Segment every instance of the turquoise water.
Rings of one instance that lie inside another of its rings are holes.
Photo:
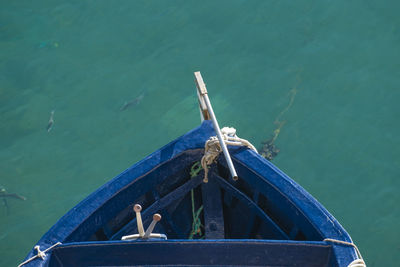
[[[200,70],[207,85],[210,97],[221,126],[234,126],[241,137],[248,139],[257,146],[271,137],[276,127],[274,121],[290,102],[291,92],[296,92],[293,103],[279,119],[285,122],[276,141],[281,153],[272,161],[319,200],[344,226],[360,249],[368,266],[393,266],[400,261],[400,232],[398,228],[400,217],[400,148],[399,144],[400,54],[400,1],[96,1],[2,1],[0,16],[0,184],[10,192],[25,196],[28,200],[8,199],[8,209],[0,204],[0,266],[17,266],[35,243],[58,218],[98,187],[126,168],[166,143],[200,123],[192,72]],[[54,112],[54,124],[50,131],[46,130],[52,109]],[[125,103],[139,98],[137,102],[124,110],[120,110]]]

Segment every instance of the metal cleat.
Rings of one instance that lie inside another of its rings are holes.
[[[125,236],[122,237],[121,240],[127,240],[148,239],[154,239],[152,238],[162,239],[166,240],[167,238],[166,234],[152,233],[157,222],[161,220],[161,215],[157,213],[153,215],[153,220],[146,231],[146,233],[144,230],[140,211],[141,212],[142,208],[139,204],[135,204],[134,206],[134,210],[136,214],[137,224],[138,230],[138,234],[129,235]]]

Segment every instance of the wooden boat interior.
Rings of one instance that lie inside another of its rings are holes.
[[[119,210],[100,227],[92,232],[88,232],[86,227],[81,226],[85,231],[78,229],[67,239],[70,242],[120,240],[122,236],[138,233],[135,215],[133,208],[134,204],[139,203],[142,207],[142,219],[145,226],[150,224],[154,213],[160,213],[162,217],[161,221],[155,226],[154,232],[165,234],[169,239],[190,239],[193,223],[193,212],[200,210],[201,234],[197,233],[192,236],[193,239],[254,239],[318,241],[323,239],[318,231],[295,205],[264,179],[242,165],[238,168],[240,175],[238,181],[234,181],[230,178],[226,165],[220,163],[223,159],[212,165],[209,171],[209,183],[203,183],[204,170],[200,171],[197,176],[191,177],[192,166],[199,161],[204,153],[203,149],[186,151],[157,167],[120,191],[117,195],[109,200],[101,209],[108,210],[108,206],[113,206],[114,211],[118,205]],[[194,208],[192,206],[191,189],[194,194],[193,202]],[[88,221],[96,221],[96,214],[92,214],[93,219]],[[260,183],[253,183],[257,178]]]

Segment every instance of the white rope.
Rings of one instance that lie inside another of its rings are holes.
[[[208,182],[208,166],[211,165],[222,151],[221,146],[217,137],[212,135],[205,143],[205,153],[201,160],[201,164],[204,170],[205,174],[203,181],[206,183]],[[227,145],[236,146],[245,146],[253,150],[258,153],[255,147],[248,141],[244,139],[240,138],[236,135],[236,129],[229,127],[225,127],[221,129],[221,131],[224,141]]]
[[[342,244],[354,247],[356,251],[358,258],[350,263],[348,266],[349,267],[366,267],[366,265],[357,246],[353,243],[348,242],[334,239],[327,238],[323,240],[323,241],[335,243]]]
[[[20,267],[28,263],[37,258],[42,258],[40,259],[44,260],[46,256],[46,252],[59,245],[63,243],[59,242],[57,242],[57,243],[42,251],[40,250],[40,246],[38,245],[33,248],[36,250],[37,250],[37,254],[25,261],[18,265],[18,267]]]

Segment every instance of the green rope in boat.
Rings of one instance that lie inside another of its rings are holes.
[[[191,178],[192,178],[198,175],[201,170],[202,170],[202,165],[201,167],[200,161],[198,161],[194,163],[191,168],[190,174]]]
[[[197,211],[195,211],[194,192],[193,188],[191,191],[192,212],[193,220],[192,225],[192,229],[188,238],[189,239],[193,239],[194,235],[199,235],[200,238],[205,238],[202,235],[201,227],[205,227],[201,224],[200,215],[203,209],[203,205],[201,205]],[[190,173],[191,178],[192,178],[198,175],[201,170],[203,169],[200,163],[200,161],[198,161],[192,165]]]

